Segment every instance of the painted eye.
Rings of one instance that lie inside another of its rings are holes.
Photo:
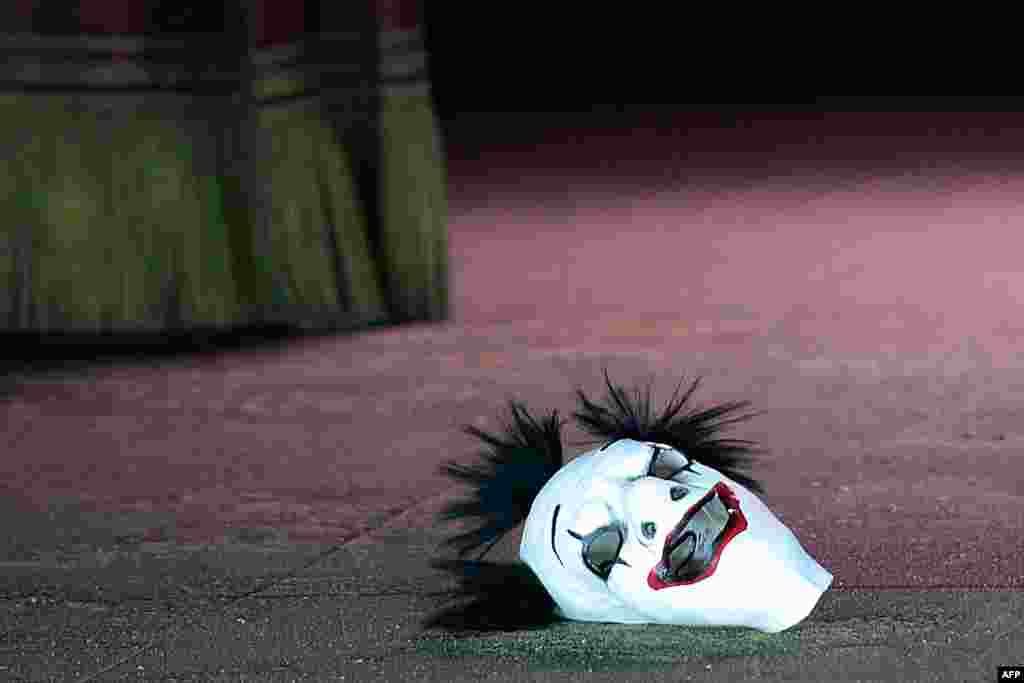
[[[598,500],[591,500],[584,504],[574,518],[573,528],[565,529],[567,533],[582,544],[581,555],[583,563],[588,570],[603,580],[608,579],[615,565],[620,564],[628,566],[619,556],[626,539],[626,528],[606,502]]]
[[[654,451],[648,470],[648,476],[666,480],[670,480],[680,473],[689,469],[693,463],[680,452],[671,448],[652,444],[651,446]]]
[[[653,539],[656,535],[657,531],[657,525],[653,522],[647,522],[642,523],[641,530],[645,538],[649,539]]]
[[[673,486],[670,491],[670,497],[673,502],[680,500],[688,495],[689,491],[686,487],[680,486]]]
[[[582,553],[582,558],[585,565],[590,571],[603,580],[608,579],[614,566],[618,564],[629,565],[619,558],[624,541],[624,534],[619,526],[607,526],[583,536],[571,530],[567,530],[569,534],[578,540],[583,544]]]
[[[598,531],[585,545],[583,553],[584,559],[588,567],[595,573],[603,578],[607,578],[617,560],[623,543],[623,539],[620,530],[616,528],[607,528]]]

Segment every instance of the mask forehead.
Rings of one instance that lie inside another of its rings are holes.
[[[582,454],[568,464],[565,468],[574,468],[581,478],[627,479],[631,477],[643,476],[647,470],[653,451],[649,445],[633,440],[623,439],[605,445]]]
[[[572,471],[574,478],[570,486],[569,481],[555,483],[549,482],[550,490],[542,492],[560,500],[564,504],[571,504],[578,499],[587,497],[599,492],[611,494],[613,490],[620,491],[629,483],[647,476],[652,460],[658,452],[674,450],[669,445],[624,439],[582,454],[562,469]],[[691,488],[710,487],[724,478],[722,474],[713,468],[697,463],[692,463],[686,472],[685,481]]]
[[[534,501],[529,517],[551,515],[556,506],[560,507],[560,515],[571,515],[588,500],[601,500],[617,508],[621,508],[627,484],[645,476],[657,449],[671,450],[671,446],[627,439],[622,439],[581,454],[561,468],[547,483]],[[690,473],[691,481],[700,481],[710,488],[723,476],[714,469],[696,464]]]

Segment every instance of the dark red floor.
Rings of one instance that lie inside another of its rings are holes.
[[[537,409],[570,408],[574,384],[597,390],[603,366],[624,383],[656,376],[665,391],[681,376],[706,375],[702,400],[750,399],[765,414],[736,435],[759,440],[774,451],[763,467],[768,502],[843,585],[1020,586],[1024,553],[1024,352],[1020,352],[1024,282],[1018,255],[1024,251],[1024,170],[1011,152],[1022,149],[1024,134],[1007,116],[834,116],[787,120],[778,117],[727,130],[691,119],[656,119],[646,130],[551,132],[518,140],[518,146],[453,146],[451,169],[451,240],[455,317],[450,324],[374,331],[346,337],[301,341],[282,351],[264,350],[172,363],[160,368],[107,368],[76,378],[27,381],[0,408],[6,439],[0,474],[4,495],[41,508],[60,498],[94,509],[174,513],[178,524],[148,529],[150,536],[196,541],[244,527],[275,527],[298,539],[351,540],[384,526],[433,524],[431,514],[452,491],[434,472],[441,459],[465,456],[473,444],[457,430],[464,423],[490,424],[507,396],[523,397]]]

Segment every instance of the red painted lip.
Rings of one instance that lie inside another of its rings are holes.
[[[714,552],[706,570],[693,579],[676,581],[665,581],[659,577],[658,570],[664,566],[664,559],[654,566],[648,574],[648,584],[651,589],[658,590],[677,586],[692,585],[708,578],[715,572],[721,555],[725,548],[736,536],[747,528],[747,520],[733,491],[725,483],[720,482],[696,504],[690,508],[666,539],[665,548],[683,531],[693,515],[717,494],[727,507],[734,510],[719,538]]]

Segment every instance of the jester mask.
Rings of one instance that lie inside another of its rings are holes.
[[[480,558],[437,562],[438,566],[455,573],[461,582],[456,603],[431,616],[427,626],[458,629],[503,630],[543,626],[561,620],[599,622],[748,627],[766,632],[781,632],[805,619],[832,582],[832,575],[817,563],[757,495],[764,492],[758,481],[739,470],[749,469],[762,450],[749,441],[721,437],[722,430],[751,417],[745,402],[723,404],[699,410],[689,405],[699,380],[680,393],[680,384],[662,411],[652,410],[650,389],[628,392],[606,378],[607,396],[596,402],[578,389],[575,419],[597,446],[564,463],[560,418],[556,412],[538,420],[520,403],[511,403],[511,420],[499,434],[466,428],[485,445],[475,464],[446,463],[443,473],[473,488],[473,496],[448,505],[441,520],[476,520],[477,526],[448,540],[462,557],[482,547]],[[518,563],[483,562],[482,557],[502,536],[523,523]]]

